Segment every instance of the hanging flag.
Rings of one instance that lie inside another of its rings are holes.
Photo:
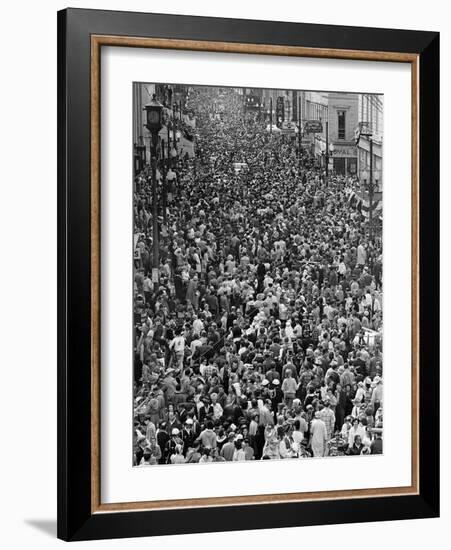
[[[362,202],[360,198],[353,190],[349,190],[347,197],[347,200],[349,204],[352,208],[358,208],[361,202]]]
[[[370,200],[369,193],[360,193],[355,195],[358,197],[361,204],[360,209],[364,217],[369,218],[370,208]],[[375,192],[373,195],[372,206],[372,210],[373,216],[381,212],[382,210],[382,192]]]
[[[372,209],[373,213],[373,217],[377,214],[381,213],[382,211],[382,202],[380,201],[373,201]],[[369,218],[370,209],[369,205],[369,201],[368,203],[362,202],[362,205],[361,210],[362,214],[365,218]]]

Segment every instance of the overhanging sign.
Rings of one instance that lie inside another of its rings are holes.
[[[323,129],[322,124],[322,122],[318,120],[307,120],[304,125],[304,129],[305,133],[322,133]]]
[[[296,126],[294,122],[286,121],[287,122],[283,122],[282,125],[281,130],[282,128],[282,133],[287,134],[294,134],[296,131]]]

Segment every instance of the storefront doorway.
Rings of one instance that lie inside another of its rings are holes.
[[[333,158],[333,168],[336,173],[340,175],[347,176],[351,176],[356,175],[357,171],[357,158],[353,157],[351,158],[344,157],[340,158]]]

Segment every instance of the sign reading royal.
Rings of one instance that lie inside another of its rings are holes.
[[[304,132],[307,133],[322,133],[323,129],[322,122],[318,120],[306,120],[304,124]]]
[[[341,158],[345,157],[352,158],[357,156],[357,152],[356,147],[352,146],[339,146],[335,145],[334,147],[333,154],[334,157]]]

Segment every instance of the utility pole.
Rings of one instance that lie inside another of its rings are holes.
[[[325,124],[326,126],[326,132],[325,130],[326,138],[326,152],[325,156],[326,164],[326,187],[328,186],[328,182],[329,164],[329,131],[328,120],[328,116],[327,114],[327,119]]]

